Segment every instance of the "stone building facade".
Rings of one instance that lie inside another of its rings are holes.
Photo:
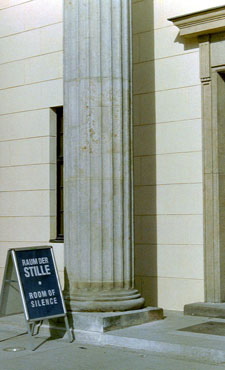
[[[223,302],[224,211],[224,122],[223,113],[225,56],[224,49],[225,39],[224,4],[223,0],[132,0],[132,33],[133,47],[129,54],[133,61],[133,142],[134,184],[134,232],[135,236],[134,259],[135,285],[147,304],[174,310],[183,310],[184,305],[194,302]],[[1,0],[0,5],[0,279],[3,275],[7,248],[53,244],[62,283],[64,282],[64,243],[59,231],[59,217],[60,192],[57,146],[60,142],[59,124],[63,105],[63,67],[68,61],[63,62],[63,0]],[[127,0],[112,0],[114,12],[122,3],[125,18]],[[93,46],[91,68],[97,63],[99,50]],[[98,31],[103,38],[105,24],[104,20],[98,24]],[[90,2],[98,4],[93,0],[79,1],[81,9]],[[82,17],[76,21],[82,25],[85,33],[84,21]],[[111,6],[109,0],[102,0],[107,8]],[[94,253],[91,258],[98,263],[98,255]],[[80,46],[85,42],[80,33]],[[213,7],[219,7],[215,10],[202,11]],[[111,27],[117,29],[118,21]],[[73,208],[74,214],[80,209]],[[71,2],[65,1],[66,7]],[[191,15],[181,18],[185,14]]]

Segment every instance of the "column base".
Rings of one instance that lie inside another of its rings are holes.
[[[198,302],[196,303],[188,304],[184,306],[184,314],[187,315],[197,316],[212,317],[225,318],[225,303],[218,303],[202,302]]]
[[[68,311],[77,312],[81,311],[86,312],[112,312],[134,310],[138,309],[143,308],[144,304],[144,300],[138,291],[134,289],[128,290],[120,289],[122,290],[116,290],[95,291],[82,291],[75,294],[70,295],[64,294],[66,306]]]

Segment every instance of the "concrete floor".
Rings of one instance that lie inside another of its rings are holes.
[[[41,369],[52,370],[133,370],[177,370],[202,370],[225,369],[225,336],[178,331],[192,325],[213,321],[206,318],[198,317],[184,316],[180,313],[169,312],[164,320],[123,329],[111,331],[104,334],[75,332],[76,340],[71,344],[62,339],[46,339],[41,331],[39,336],[34,339],[35,345],[41,344],[34,352],[29,349],[31,343],[28,335],[20,335],[25,329],[25,324],[23,318],[14,316],[0,319],[0,370],[37,370]],[[4,349],[23,346],[24,350],[16,352],[8,352]],[[224,324],[225,320],[216,319]],[[10,339],[6,338],[18,335]]]

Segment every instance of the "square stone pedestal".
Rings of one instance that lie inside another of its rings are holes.
[[[107,312],[103,313],[99,312],[69,312],[68,317],[70,326],[74,331],[78,330],[79,331],[94,332],[103,333],[110,330],[118,329],[136,325],[142,324],[153,321],[163,319],[163,309],[159,308],[152,307],[143,308],[143,309],[121,312]],[[59,328],[63,323],[62,318],[52,321],[52,327]]]
[[[184,306],[184,314],[187,315],[199,316],[219,318],[225,318],[225,303],[216,303],[202,302],[198,302],[196,303],[188,304]]]

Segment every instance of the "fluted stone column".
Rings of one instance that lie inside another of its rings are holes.
[[[65,236],[65,295],[68,305],[72,311],[120,311],[141,308],[145,301],[134,288],[133,221],[132,170],[132,127],[131,104],[131,52],[130,47],[131,7],[130,0],[65,0],[64,59],[64,120],[65,124],[64,138]]]

